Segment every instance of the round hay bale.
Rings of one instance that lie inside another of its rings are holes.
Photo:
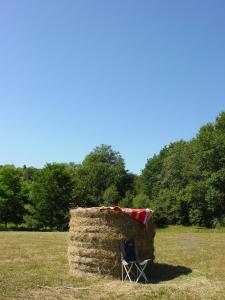
[[[134,239],[137,243],[139,255],[141,259],[150,259],[154,260],[154,246],[153,244],[155,232],[152,224],[145,226],[129,216],[119,211],[109,210],[105,210],[101,211],[99,207],[93,208],[79,208],[70,210],[70,222],[68,255],[70,270],[72,274],[78,275],[90,273],[98,273],[102,275],[106,275],[120,277],[121,273],[121,253],[120,248],[121,240],[126,239]]]

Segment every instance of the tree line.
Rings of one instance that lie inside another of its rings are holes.
[[[140,175],[136,175],[126,170],[124,160],[119,152],[115,151],[108,145],[101,145],[97,147],[84,158],[83,162],[79,164],[72,163],[48,163],[41,169],[25,166],[18,168],[12,165],[0,166],[0,224],[7,228],[8,224],[13,224],[17,227],[38,230],[64,230],[68,228],[69,214],[69,209],[80,206],[84,207],[116,205],[135,208],[150,207],[154,210],[154,222],[159,225],[175,224],[204,226],[209,227],[225,226],[225,112],[222,112],[216,119],[214,123],[209,123],[202,127],[194,138],[189,141],[181,140],[164,147],[159,153],[148,159],[146,164]]]

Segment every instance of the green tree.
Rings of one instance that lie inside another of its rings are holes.
[[[73,186],[72,175],[70,168],[64,164],[52,163],[54,164],[48,164],[41,170],[36,174],[31,186],[30,197],[30,205],[26,206],[29,213],[26,219],[33,227],[38,226],[39,228],[60,229],[64,229],[68,226],[69,208],[71,203]]]
[[[83,162],[84,164],[89,163],[98,163],[96,162],[106,163],[107,165],[116,166],[123,169],[124,167],[124,161],[120,153],[116,151],[114,151],[110,145],[107,145],[103,144],[99,146],[98,146],[91,152],[86,156]]]
[[[169,148],[165,147],[160,151],[159,155],[155,155],[150,159],[148,159],[144,169],[143,170],[141,175],[139,181],[137,181],[136,187],[138,186],[139,187],[137,191],[141,194],[141,193],[146,194],[149,198],[150,199],[155,199],[155,198],[158,194],[161,187],[161,174],[163,170],[163,163],[167,154]]]
[[[104,203],[102,203],[106,206],[114,205],[118,205],[118,203],[120,200],[120,196],[116,186],[114,185],[112,185],[106,189],[103,195],[103,197]]]
[[[33,167],[27,167],[25,164],[22,168],[18,168],[20,171],[21,169],[22,175],[23,182],[24,181],[28,183],[31,183],[32,182],[35,175],[38,171],[38,169]]]
[[[11,222],[17,225],[21,223],[23,219],[25,194],[24,193],[22,181],[22,173],[13,166],[5,165],[0,170],[0,222],[4,223],[6,229],[8,223]]]
[[[133,183],[133,177],[130,173],[125,170],[125,166],[124,161],[119,153],[113,150],[110,146],[106,145],[102,145],[97,147],[89,154],[85,158],[81,165],[77,167],[74,173],[73,206],[91,206],[102,205],[105,201],[103,196],[106,190],[111,186],[115,186],[119,194],[118,198],[122,199],[125,195],[126,191]]]
[[[119,206],[127,208],[125,207],[132,207],[133,205],[133,200],[136,195],[136,193],[134,189],[129,189],[131,190],[127,190],[125,194],[125,196],[121,201],[120,199]]]
[[[224,188],[225,184],[225,112],[222,112],[217,118],[215,123],[210,123],[201,127],[195,138],[187,142],[181,140],[163,148],[158,155],[154,155],[153,158],[149,159],[139,179],[138,194],[144,193],[149,197],[151,205],[155,212],[155,219],[158,223],[171,224],[188,224],[206,226],[214,226],[214,224],[223,223],[225,212],[225,192]]]
[[[132,205],[135,208],[149,208],[150,206],[150,201],[147,195],[143,194],[139,194],[137,195],[133,198]]]

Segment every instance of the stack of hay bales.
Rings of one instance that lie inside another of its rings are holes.
[[[102,275],[106,275],[120,277],[121,273],[121,255],[120,248],[121,240],[126,239],[134,239],[137,243],[140,259],[150,259],[154,260],[154,248],[153,244],[155,232],[152,224],[145,226],[129,216],[119,211],[109,210],[105,210],[101,211],[99,207],[94,208],[82,208],[72,209],[70,212],[71,216],[70,220],[69,241],[68,256],[70,268],[70,272],[75,275],[82,275],[82,273],[98,273]]]

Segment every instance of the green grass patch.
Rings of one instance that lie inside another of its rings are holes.
[[[69,275],[67,256],[68,234],[59,232],[0,232],[0,300],[19,299],[133,299],[137,300],[142,299],[224,299],[225,291],[225,230],[205,229],[194,227],[170,226],[163,229],[157,229],[155,240],[155,247],[156,263],[152,268],[151,283],[146,285],[142,284],[136,285],[106,278],[77,278]]]

